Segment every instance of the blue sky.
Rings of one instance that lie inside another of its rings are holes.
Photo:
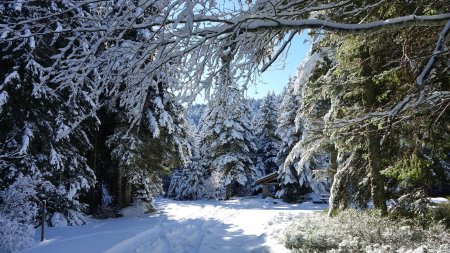
[[[299,36],[298,34],[292,41],[290,47],[285,48],[289,50],[287,55],[284,59],[282,54],[275,63],[260,76],[260,81],[258,84],[248,87],[247,96],[254,98],[264,98],[268,93],[273,91],[276,94],[281,94],[288,81],[290,76],[295,76],[297,67],[305,58],[311,46],[310,42],[311,40],[305,31]],[[194,103],[205,103],[204,97],[198,95]]]
[[[295,76],[297,66],[302,62],[310,48],[310,40],[308,35],[304,32],[299,36],[297,35],[292,41],[289,50],[288,54],[283,63],[283,59],[278,59],[269,69],[264,72],[260,78],[262,83],[259,83],[255,86],[250,86],[248,89],[247,96],[255,98],[260,98],[264,97],[267,93],[272,91],[276,94],[281,94],[284,88],[287,84],[289,76]]]

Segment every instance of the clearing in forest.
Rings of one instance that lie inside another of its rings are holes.
[[[157,199],[154,204],[157,210],[157,213],[102,220],[91,219],[89,224],[77,227],[48,228],[45,242],[39,243],[23,252],[75,252],[103,252],[112,253],[135,252],[172,253],[247,252],[288,252],[274,237],[287,223],[290,217],[313,213],[325,209],[327,205],[318,205],[307,202],[300,204],[288,204],[278,200],[255,198],[240,198],[227,201],[202,200],[198,201],[176,201],[165,199]]]

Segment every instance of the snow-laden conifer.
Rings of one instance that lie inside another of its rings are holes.
[[[300,101],[298,96],[295,92],[294,87],[295,78],[290,78],[288,83],[282,95],[282,100],[280,104],[279,112],[277,120],[277,126],[276,133],[280,139],[280,146],[277,153],[276,160],[279,175],[278,180],[281,188],[276,195],[288,201],[295,201],[299,199],[304,192],[301,192],[301,188],[298,181],[298,174],[293,163],[287,164],[285,163],[287,157],[296,143],[300,140],[302,128],[296,127],[295,120]],[[298,157],[295,161],[298,162]]]
[[[260,117],[255,126],[254,127],[256,131],[257,135],[257,157],[261,159],[264,166],[264,172],[266,175],[278,170],[278,166],[276,164],[276,157],[279,147],[279,138],[277,134],[276,135],[277,123],[278,109],[279,105],[277,96],[273,92],[266,95],[266,96],[262,101],[259,110]]]
[[[252,158],[255,151],[254,135],[251,130],[251,123],[248,106],[237,87],[231,84],[230,86],[218,87],[214,98],[208,105],[203,117],[203,123],[201,131],[200,152],[205,160],[205,164],[211,173],[215,171],[223,175],[223,186],[227,186],[228,190],[227,198],[232,194],[238,194],[240,195],[248,193],[255,177],[254,166]]]
[[[0,18],[2,24],[20,22],[24,22],[17,26],[17,33],[24,37],[17,40],[8,40],[13,33],[3,33],[0,43],[0,92],[1,96],[0,123],[0,136],[2,145],[0,149],[1,181],[0,191],[5,191],[24,177],[31,177],[35,185],[35,197],[26,199],[29,205],[37,204],[44,200],[47,200],[48,222],[54,212],[59,212],[72,224],[80,224],[84,223],[81,213],[86,207],[80,200],[81,195],[91,189],[95,182],[95,175],[87,162],[86,151],[92,148],[89,138],[89,130],[84,125],[74,130],[71,135],[64,138],[58,138],[61,132],[65,132],[69,127],[69,122],[74,122],[78,116],[92,110],[98,104],[88,95],[93,88],[89,78],[94,78],[94,73],[81,83],[77,83],[77,93],[70,93],[63,89],[58,89],[59,83],[52,82],[44,77],[56,62],[53,56],[69,43],[80,43],[79,38],[68,33],[63,35],[53,34],[46,36],[33,36],[38,31],[28,26],[26,21],[39,15],[51,15],[72,4],[72,1],[37,2],[33,1],[18,1],[2,6]],[[77,17],[89,13],[89,8],[81,9],[76,8],[65,14]],[[57,22],[49,22],[48,29],[57,29]],[[69,26],[79,26],[78,21],[65,23]]]

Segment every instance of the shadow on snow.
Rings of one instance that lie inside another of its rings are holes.
[[[208,219],[202,219],[172,220],[164,215],[157,214],[149,216],[100,220],[94,220],[89,224],[77,227],[49,228],[46,236],[46,240],[23,252],[63,252],[67,253],[92,252],[118,253],[127,252],[176,253],[188,253],[231,252],[235,253],[242,252],[268,252],[267,247],[263,245],[265,241],[265,235],[245,235],[242,230],[235,228],[231,225],[222,223],[216,220]],[[40,232],[36,231],[36,240]]]

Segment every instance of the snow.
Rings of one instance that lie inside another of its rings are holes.
[[[432,198],[429,198],[430,202],[437,204],[444,204],[449,202],[449,200],[443,197],[436,197]]]
[[[29,37],[28,40],[28,44],[31,49],[34,49],[36,46],[35,38],[34,37],[29,29],[25,29],[25,34],[23,34],[27,37]]]
[[[133,205],[122,209],[120,213],[125,217],[136,217],[144,215],[149,212],[149,205],[142,201],[136,201],[138,202]]]
[[[276,199],[263,199],[258,197],[233,199],[229,201],[202,200],[196,201],[177,201],[165,199],[156,199],[154,205],[158,211],[152,214],[141,214],[134,216],[113,219],[101,220],[90,219],[87,225],[75,227],[68,227],[48,228],[45,242],[38,242],[40,230],[36,232],[36,245],[22,252],[36,253],[41,252],[93,252],[104,252],[108,253],[125,252],[187,253],[202,252],[289,252],[275,238],[275,233],[288,223],[273,223],[277,216],[310,214],[322,210],[327,205],[315,205],[311,203],[295,204],[287,204]]]
[[[22,141],[21,150],[20,148],[19,153],[20,155],[27,154],[28,149],[30,140],[33,136],[33,134],[31,130],[30,130],[28,126],[26,126],[24,131],[24,135],[22,137]]]
[[[159,125],[158,125],[157,121],[154,116],[152,112],[148,112],[147,115],[147,117],[151,131],[152,131],[153,135],[154,138],[158,138],[160,133]]]
[[[20,79],[20,77],[17,71],[13,71],[13,72],[7,75],[3,83],[2,87],[7,84],[11,82],[11,81],[15,79],[18,80]]]
[[[6,91],[2,91],[1,93],[0,91],[0,113],[2,110],[2,106],[7,103],[8,99],[8,93]]]
[[[5,39],[8,35],[9,31],[5,31],[1,33],[0,38],[1,39]]]
[[[16,0],[14,3],[14,10],[20,12],[22,9],[23,4],[23,0]]]
[[[51,219],[51,223],[53,227],[66,227],[68,224],[68,222],[66,218],[61,213],[57,212],[55,212],[52,217]]]
[[[405,23],[422,22],[426,21],[447,19],[450,15],[449,13],[448,13],[431,16],[421,16],[411,15],[393,18],[392,19],[380,20],[365,23],[351,24],[334,22],[329,20],[313,19],[305,19],[301,20],[287,19],[265,20],[270,18],[265,16],[253,17],[255,21],[251,23],[246,27],[247,31],[257,30],[274,27],[279,27],[296,29],[317,28],[329,31],[361,31],[363,30],[368,31],[372,30],[373,31],[382,29],[383,27],[390,26],[401,25]]]
[[[303,94],[304,92],[305,85],[304,85],[309,79],[312,73],[318,62],[322,61],[322,57],[321,57],[320,53],[314,53],[313,54],[312,49],[308,52],[308,55],[306,59],[297,67],[297,78],[296,78],[294,86],[298,94]],[[303,90],[298,90],[298,89],[302,89]]]
[[[70,127],[64,124],[62,124],[58,130],[57,132],[57,136],[56,139],[60,140],[66,137],[70,133],[71,129]]]
[[[60,32],[64,29],[63,28],[60,22],[56,22],[57,26],[55,30],[55,32]]]

